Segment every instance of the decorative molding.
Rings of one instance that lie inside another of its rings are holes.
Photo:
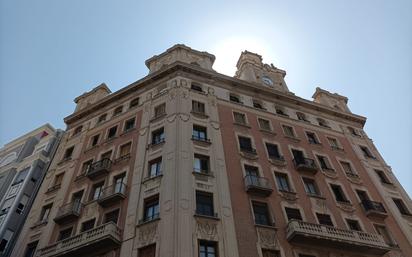
[[[157,234],[157,230],[158,222],[153,222],[140,226],[139,230],[139,234],[138,239],[139,237],[138,244],[140,247],[154,243],[156,240]]]
[[[214,241],[218,241],[218,238],[217,223],[214,221],[199,219],[197,219],[196,232],[198,238],[206,240]]]
[[[271,249],[276,249],[280,248],[278,246],[277,233],[276,229],[264,228],[260,227],[256,227],[257,230],[258,240],[259,243],[262,248]]]

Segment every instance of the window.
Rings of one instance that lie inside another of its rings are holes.
[[[278,145],[269,143],[265,143],[269,157],[269,158],[274,159],[282,159],[282,157],[279,152]]]
[[[316,133],[310,132],[306,132],[307,138],[308,138],[308,142],[311,144],[320,144],[320,143],[316,135],[314,134]]]
[[[406,215],[411,215],[410,211],[408,209],[405,204],[402,200],[403,199],[399,199],[393,198],[393,200],[398,209],[401,214]]]
[[[104,215],[104,224],[107,223],[112,222],[116,224],[117,224],[118,219],[119,215],[119,209],[116,209],[116,210],[109,212]]]
[[[27,168],[23,170],[18,173],[13,183],[14,184],[20,183],[20,182],[24,181],[24,180],[27,176],[29,172],[30,168]]]
[[[117,193],[125,193],[126,187],[126,186],[124,182],[125,178],[125,173],[119,175],[115,177],[114,178],[114,192]]]
[[[108,151],[102,154],[101,156],[101,160],[107,159],[111,159],[112,151],[110,151],[112,150]]]
[[[156,255],[156,244],[151,244],[153,245],[146,246],[138,249],[138,256],[141,257],[155,257]]]
[[[332,220],[331,221],[331,216],[327,214],[323,214],[317,213],[316,214],[319,224],[330,226],[334,226]]]
[[[259,177],[259,172],[258,167],[253,166],[249,165],[246,165],[245,163],[244,167],[246,176],[251,177],[253,177],[250,179],[254,179],[258,177]]]
[[[132,118],[128,120],[125,123],[124,128],[124,132],[125,132],[129,131],[135,127],[135,118]]]
[[[360,148],[363,153],[363,154],[365,157],[375,159],[375,157],[374,157],[369,149],[370,148],[368,148],[364,146],[360,146]]]
[[[98,121],[98,123],[102,123],[102,122],[106,121],[107,118],[107,114],[101,114],[103,115],[99,116]]]
[[[158,176],[162,174],[161,168],[162,164],[162,158],[157,158],[159,159],[152,160],[149,164],[150,169],[149,170],[149,177],[154,177]]]
[[[326,128],[330,128],[330,127],[327,122],[327,121],[321,118],[317,118],[317,119],[319,126],[325,127]]]
[[[260,129],[268,131],[271,131],[272,130],[271,127],[270,121],[265,119],[259,118],[258,117],[258,122]]]
[[[266,249],[262,249],[262,257],[281,257],[279,251]]]
[[[8,211],[11,207],[15,199],[15,197],[11,197],[13,198],[10,198],[4,201],[3,204],[3,205],[1,209],[1,213],[3,213],[8,212]]]
[[[217,243],[212,241],[199,240],[199,257],[216,257],[218,256]]]
[[[139,98],[138,97],[132,100],[131,101],[129,107],[129,108],[133,108],[139,105]]]
[[[384,172],[385,171],[375,169],[375,171],[379,178],[381,182],[381,183],[388,184],[392,184],[390,180],[388,178]]]
[[[358,131],[352,127],[347,127],[350,133],[354,136],[358,136],[359,138],[360,135]]]
[[[346,223],[347,223],[349,229],[351,230],[358,231],[362,231],[362,230],[358,221],[356,220],[350,219],[346,219]]]
[[[60,241],[66,239],[70,237],[72,233],[73,227],[71,227],[60,231],[59,234],[58,240],[56,241]]]
[[[285,125],[282,125],[283,131],[286,136],[294,138],[296,137],[293,127]]]
[[[304,187],[307,194],[316,196],[320,196],[320,194],[318,188],[314,179],[303,177],[305,178],[302,178],[304,183]]]
[[[243,124],[243,125],[247,124],[246,117],[246,115],[242,113],[234,112],[233,111],[234,119],[235,123],[239,124]]]
[[[195,154],[194,157],[194,171],[200,173],[209,173],[209,157],[207,156],[202,155],[198,154]]]
[[[28,197],[30,196],[24,195],[23,195],[18,205],[17,204],[16,213],[18,214],[22,214],[24,210],[24,208],[27,204],[30,198]]]
[[[206,141],[208,140],[207,135],[207,128],[205,127],[200,126],[196,125],[193,125],[193,129],[192,136],[193,139],[202,141]]]
[[[144,201],[144,215],[143,222],[145,222],[153,220],[159,218],[159,197],[158,196],[150,198]]]
[[[304,153],[302,153],[304,152],[299,150],[293,149],[292,150],[292,154],[294,158],[294,162],[297,164],[306,164],[305,157]]]
[[[199,92],[203,92],[202,87],[198,84],[192,83],[191,85],[191,89]]]
[[[326,158],[328,157],[317,155],[317,158],[320,164],[321,169],[324,170],[329,170],[329,171],[333,170],[333,169],[330,164],[328,159]]]
[[[387,229],[384,225],[374,224],[375,229],[378,234],[382,236],[385,242],[390,246],[395,246],[397,245],[393,239],[392,238],[392,237]]]
[[[93,219],[86,221],[82,223],[81,230],[81,232],[84,232],[90,230],[94,228],[95,220],[96,219]]]
[[[243,151],[254,153],[256,152],[254,148],[252,147],[252,143],[250,138],[245,137],[241,136],[238,136],[239,143],[240,147],[240,150]]]
[[[90,200],[95,200],[99,199],[100,196],[103,190],[104,182],[103,182],[93,185],[90,197]]]
[[[230,98],[229,96],[231,102],[240,103],[241,103],[240,98],[239,96],[232,94],[230,94]]]
[[[283,116],[289,116],[286,112],[284,108],[280,106],[275,106],[276,115],[277,114]]]
[[[100,135],[98,135],[100,134],[93,136],[91,140],[91,145],[92,147],[97,145],[99,140]]]
[[[196,214],[200,215],[211,216],[215,216],[214,210],[213,199],[213,194],[205,192],[197,191],[196,192]]]
[[[89,160],[87,161],[82,164],[82,174],[84,174],[88,172],[89,170],[89,169],[93,163],[93,160]]]
[[[296,113],[298,120],[308,122],[308,121],[305,114],[300,112],[296,112]]]
[[[5,214],[1,214],[0,217],[0,228],[3,223],[7,215],[7,213]]]
[[[14,232],[8,229],[7,229],[4,234],[3,237],[0,242],[0,253],[3,253],[6,249],[8,245],[8,242],[12,239]]]
[[[370,199],[366,191],[360,190],[356,190],[356,192],[361,202],[368,201],[370,201]]]
[[[256,202],[252,202],[253,211],[255,220],[255,224],[270,226],[272,226],[272,222],[270,220],[268,208],[266,203]]]
[[[64,160],[72,159],[71,158],[74,150],[74,146],[67,148],[64,155]]]
[[[80,133],[81,133],[83,126],[79,125],[81,126],[76,127],[73,133],[73,136],[78,135]]]
[[[163,127],[161,128],[156,130],[152,132],[152,143],[150,144],[154,145],[162,143],[165,141],[165,136],[164,129]]]
[[[19,191],[20,187],[22,186],[22,182],[17,183],[19,184],[15,184],[11,186],[7,195],[6,198],[10,198],[16,196]]]
[[[113,116],[116,116],[122,113],[123,109],[123,106],[121,106],[117,107],[114,111]]]
[[[115,126],[109,129],[107,139],[111,139],[115,137],[117,132],[117,126]]]
[[[299,209],[286,207],[285,208],[286,215],[288,220],[303,220]]]
[[[332,184],[330,184],[330,186],[335,197],[336,201],[340,202],[344,202],[348,203],[349,201],[346,197],[340,185]]]
[[[256,100],[253,100],[253,107],[259,109],[264,109],[263,105],[260,101]]]
[[[37,250],[38,241],[34,241],[36,242],[29,243],[26,248],[26,250],[24,256],[25,257],[33,257],[35,256],[36,248]]]
[[[125,144],[121,146],[120,147],[120,156],[119,156],[120,158],[124,157],[129,156],[131,151],[131,147],[132,143],[130,142]]]
[[[42,222],[47,222],[48,220],[48,218],[50,214],[52,206],[52,204],[48,204],[48,205],[42,207],[42,210],[40,216],[39,222],[44,223]]]
[[[154,118],[160,117],[161,116],[165,114],[166,112],[165,113],[166,104],[164,103],[162,104],[161,104],[155,107],[154,110]]]
[[[281,173],[275,173],[276,180],[277,184],[278,190],[283,191],[288,191],[288,192],[292,191],[290,187],[287,174]]]
[[[205,114],[205,104],[197,101],[192,101],[192,112],[198,113]]]
[[[327,140],[328,138],[329,145],[330,145],[332,149],[338,150],[342,150],[338,141],[336,138],[332,138],[328,137]]]
[[[356,174],[353,170],[351,164],[349,163],[350,162],[340,161],[340,163],[343,169],[346,174]]]

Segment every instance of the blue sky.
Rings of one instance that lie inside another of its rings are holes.
[[[215,70],[232,76],[240,51],[245,49],[262,54],[265,61],[287,71],[286,81],[290,90],[302,97],[309,99],[317,86],[348,96],[350,109],[355,113],[368,117],[365,129],[408,192],[412,196],[412,171],[410,163],[412,152],[412,1],[384,1],[380,0],[360,1],[202,1],[202,5],[187,1],[178,1],[149,4],[145,1],[73,0],[69,1],[41,0],[34,1],[4,0],[0,2],[0,146],[47,121],[57,128],[64,128],[63,118],[74,110],[73,98],[103,82],[115,91],[147,75],[145,60],[177,43],[183,43],[196,49],[208,51],[216,56]]]

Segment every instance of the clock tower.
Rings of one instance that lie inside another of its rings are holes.
[[[237,63],[237,70],[235,76],[236,78],[251,82],[256,83],[269,88],[280,91],[285,92],[289,92],[288,88],[284,80],[286,73],[285,71],[277,68],[272,64],[264,64],[262,61],[262,56],[248,51],[243,51],[241,54]]]

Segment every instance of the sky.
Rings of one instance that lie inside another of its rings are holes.
[[[247,50],[261,54],[264,61],[287,71],[286,81],[290,90],[300,97],[310,99],[317,86],[347,96],[352,112],[368,117],[365,130],[411,197],[412,193],[412,170],[411,163],[412,150],[412,1],[355,0],[271,1],[213,1],[149,1],[75,0],[26,0],[0,0],[0,146],[21,135],[45,123],[64,129],[63,118],[73,112],[75,106],[73,99],[104,81],[113,92],[149,74],[144,61],[152,56],[163,52],[174,44],[181,43],[202,51],[208,51],[216,56],[214,70],[232,76],[241,51]]]

